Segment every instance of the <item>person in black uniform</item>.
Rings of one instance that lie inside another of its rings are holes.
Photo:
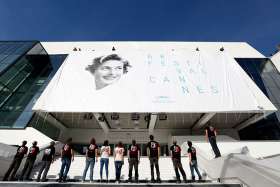
[[[173,144],[170,148],[171,155],[174,168],[176,176],[177,182],[178,183],[180,183],[181,182],[179,173],[178,169],[179,169],[183,177],[184,182],[187,182],[187,180],[185,172],[182,166],[181,159],[181,150],[180,146],[177,145],[177,141],[175,140],[174,139]]]
[[[216,139],[217,133],[216,129],[212,126],[210,125],[206,127],[205,131],[206,141],[210,141],[209,142],[214,152],[215,156],[215,158],[221,157],[221,154],[217,145]]]
[[[203,179],[202,178],[200,173],[198,169],[197,163],[196,150],[192,145],[192,143],[193,142],[189,141],[187,143],[189,147],[188,149],[189,163],[192,176],[192,180],[195,180],[194,169],[199,177],[199,180]]]
[[[157,182],[161,182],[160,176],[159,165],[158,163],[160,155],[160,146],[158,142],[154,141],[154,136],[152,135],[150,135],[150,140],[147,145],[147,154],[149,158],[150,162],[151,172],[151,182],[155,182],[154,175],[154,167],[156,168],[157,180]]]
[[[5,174],[3,180],[4,181],[11,180],[15,180],[15,176],[18,169],[20,165],[25,154],[27,153],[28,149],[26,145],[27,143],[28,142],[24,140],[22,143],[22,145],[18,147],[16,154],[14,157],[14,158],[9,168]],[[12,174],[10,173],[12,172]],[[9,175],[11,174],[11,176]],[[10,179],[9,177],[10,176]]]
[[[37,145],[37,141],[35,141],[31,144],[33,145],[29,148],[29,150],[26,161],[25,160],[25,164],[20,176],[19,180],[31,180],[30,177],[31,172],[33,168],[36,158],[39,152],[39,147]]]
[[[137,144],[136,146],[136,141],[134,140],[132,140],[132,145],[129,146],[128,150],[128,154],[129,170],[129,177],[128,181],[131,182],[132,180],[132,170],[134,166],[135,174],[135,181],[137,184],[139,175],[138,172],[138,165],[140,162],[140,149]]]
[[[54,159],[55,151],[55,146],[54,148],[55,142],[53,141],[49,144],[51,145],[44,150],[44,154],[42,160],[42,165],[39,171],[37,178],[37,182],[40,182],[40,179],[42,183],[46,181],[46,177],[50,167],[51,163],[53,163]],[[43,171],[44,171],[43,175],[42,180],[41,179],[41,175]]]
[[[66,144],[62,147],[61,152],[61,161],[62,163],[60,171],[59,176],[58,182],[62,182],[62,181],[66,182],[67,175],[69,171],[70,167],[72,161],[74,161],[74,153],[72,147],[72,138],[69,138],[66,142]]]

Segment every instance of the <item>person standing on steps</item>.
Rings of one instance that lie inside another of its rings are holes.
[[[105,164],[106,178],[106,182],[108,182],[108,169],[109,161],[109,157],[111,153],[111,148],[110,148],[108,140],[105,140],[103,145],[100,150],[101,157],[100,162],[100,180],[102,183],[103,179],[103,168]]]
[[[155,182],[154,175],[154,167],[156,168],[157,180],[157,182],[161,182],[160,175],[159,166],[158,161],[159,163],[160,151],[160,146],[158,142],[154,141],[154,136],[152,135],[150,135],[150,140],[147,145],[147,154],[149,158],[150,162],[151,172],[151,182],[153,183]]]
[[[132,140],[132,145],[129,146],[128,151],[128,155],[129,171],[128,182],[132,182],[132,170],[134,166],[135,176],[135,182],[138,183],[139,174],[138,173],[138,166],[140,162],[140,149],[137,144],[136,146],[136,141],[134,140]]]
[[[90,145],[87,147],[86,154],[85,168],[83,173],[82,182],[86,181],[85,180],[87,171],[90,166],[90,182],[93,182],[93,173],[95,162],[98,162],[98,148],[96,144],[96,142],[94,138],[93,137],[90,141]]]
[[[74,153],[72,147],[72,138],[69,138],[66,142],[66,144],[62,147],[61,152],[61,161],[62,163],[59,175],[59,180],[57,181],[62,182],[62,181],[66,182],[67,176],[68,173],[71,165],[71,162],[74,161]]]
[[[215,155],[215,158],[221,157],[221,154],[217,145],[216,139],[217,135],[217,131],[216,130],[213,126],[210,125],[206,127],[205,132],[206,141],[208,142],[208,140],[212,148]]]
[[[3,180],[4,181],[10,180],[11,181],[15,180],[15,176],[18,169],[20,165],[25,154],[27,154],[28,150],[27,145],[26,147],[27,141],[24,140],[22,143],[22,145],[18,147],[18,148],[15,155],[13,160],[12,163],[11,163],[9,168],[5,174]],[[12,171],[12,175],[11,173]]]
[[[120,179],[122,166],[124,162],[124,148],[122,142],[119,142],[117,146],[114,151],[114,158],[115,164],[116,178],[116,182],[119,183],[120,183]]]
[[[189,141],[187,143],[189,147],[188,150],[189,163],[192,177],[193,182],[195,180],[194,169],[199,177],[199,180],[203,179],[202,178],[202,177],[198,169],[197,163],[196,150],[192,145],[192,143],[193,142]]]
[[[179,172],[178,170],[180,170],[181,174],[183,177],[184,182],[186,183],[187,181],[186,175],[184,170],[182,166],[181,159],[181,149],[179,145],[177,145],[177,141],[175,140],[174,139],[173,144],[170,148],[171,156],[175,172],[176,175],[177,183],[181,183]]]
[[[51,163],[55,162],[54,161],[55,149],[54,144],[55,146],[55,142],[53,141],[49,144],[51,145],[44,150],[44,154],[42,158],[42,165],[39,171],[37,178],[37,182],[40,182],[41,179],[41,182],[45,182],[46,181],[46,177],[50,167]],[[44,171],[42,179],[41,178],[42,172]]]
[[[31,144],[33,145],[29,148],[29,150],[26,161],[25,160],[25,164],[20,176],[19,180],[33,180],[31,179],[30,179],[30,175],[32,170],[37,156],[39,152],[39,147],[37,145],[37,141],[35,141]]]

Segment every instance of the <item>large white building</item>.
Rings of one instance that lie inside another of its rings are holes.
[[[32,48],[23,52],[25,56],[35,68],[45,71],[45,75],[35,82],[36,93],[28,94],[29,103],[25,100],[25,106],[15,111],[11,110],[10,114],[16,112],[13,117],[3,121],[1,126],[18,128],[30,126],[44,132],[50,137],[61,140],[72,136],[77,143],[87,143],[91,136],[95,136],[98,142],[102,143],[106,136],[113,144],[120,140],[129,143],[133,137],[143,144],[147,141],[148,134],[154,133],[158,139],[164,146],[170,142],[170,137],[179,134],[202,134],[206,124],[210,123],[218,128],[220,133],[229,135],[236,139],[240,138],[238,132],[256,122],[268,116],[277,110],[278,106],[277,90],[273,89],[277,86],[277,82],[273,82],[270,77],[278,78],[273,65],[267,58],[246,43],[222,42],[42,42],[37,44]],[[110,54],[118,54],[129,62],[128,72],[114,83],[99,90],[95,90],[94,73],[85,69],[93,63],[93,58],[109,55]],[[264,68],[259,74],[262,78],[261,83],[249,66]],[[7,109],[18,106],[5,105],[9,100],[4,100],[2,108]],[[29,82],[20,80],[22,85]],[[133,117],[138,119],[132,121]],[[36,100],[43,93],[39,100]],[[12,93],[9,98],[13,98]]]
[[[279,94],[280,78],[277,61],[271,61],[247,43],[241,42],[68,42],[46,42],[31,41],[27,42],[0,42],[0,58],[1,62],[0,87],[1,94],[0,107],[0,142],[11,145],[19,144],[24,138],[30,142],[36,139],[41,145],[45,145],[51,140],[64,141],[67,137],[72,137],[77,151],[83,153],[84,147],[93,136],[98,144],[102,144],[104,140],[108,139],[112,147],[120,140],[127,145],[134,139],[141,145],[142,155],[146,155],[145,145],[148,140],[149,134],[154,134],[156,140],[160,142],[162,155],[169,155],[169,147],[173,139],[177,139],[183,145],[188,138],[199,143],[202,150],[205,146],[201,138],[204,134],[204,129],[209,123],[217,128],[222,141],[234,142],[244,139],[280,139],[279,118],[280,98]],[[255,157],[263,157],[280,154],[277,150],[269,149],[263,154]],[[224,145],[224,150],[233,151]],[[232,143],[231,147],[241,148]]]

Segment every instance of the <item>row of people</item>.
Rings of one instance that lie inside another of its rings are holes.
[[[16,176],[17,171],[20,166],[23,159],[27,153],[27,157],[23,168],[20,174],[19,175],[18,180],[31,180],[30,175],[39,152],[39,148],[37,145],[37,141],[34,141],[28,152],[28,149],[26,145],[28,141],[23,141],[21,146],[18,147],[15,155],[13,160],[4,176],[3,181],[11,181],[16,180],[15,176]],[[44,171],[43,175],[43,179],[45,182],[47,174],[51,164],[54,160],[55,150],[55,142],[52,141],[48,147],[44,150],[44,154],[42,158],[42,166],[37,177],[40,178],[43,171]]]
[[[3,179],[4,181],[9,180],[15,180],[15,176],[24,156],[28,152],[27,158],[24,167],[19,176],[19,180],[29,180],[31,172],[37,156],[39,149],[35,140],[29,150],[26,146],[27,141],[23,141],[21,146],[18,147],[16,154],[12,162]],[[90,167],[90,181],[93,181],[93,168],[98,159],[99,153],[100,155],[100,179],[103,180],[103,169],[105,165],[106,180],[108,180],[108,170],[109,158],[111,151],[108,140],[105,140],[103,145],[100,149],[100,152],[94,138],[92,138],[86,152],[86,163],[82,178],[82,181],[85,181],[86,173]],[[147,154],[150,160],[151,174],[151,182],[161,181],[158,161],[160,156],[160,147],[158,142],[154,141],[154,136],[150,134],[150,140],[147,145]],[[62,148],[61,151],[61,159],[62,163],[59,175],[59,181],[65,181],[72,161],[74,161],[74,152],[72,148],[72,139],[70,138]],[[138,170],[138,165],[140,162],[140,149],[137,145],[134,139],[128,149],[129,175],[128,181],[132,181],[132,170],[135,169],[135,179],[137,182],[139,177]],[[51,164],[54,160],[55,150],[55,142],[51,142],[49,147],[44,150],[44,154],[42,160],[42,165],[38,174],[37,181],[46,181],[46,177]],[[178,182],[180,182],[180,178],[179,171],[180,171],[184,181],[186,181],[186,175],[182,166],[181,159],[181,149],[175,140],[170,148],[172,160],[176,176]],[[120,181],[121,171],[123,163],[125,150],[121,142],[119,142],[114,151],[114,155],[116,176],[116,181]],[[197,173],[200,180],[202,178],[197,167],[196,149],[192,146],[192,142],[188,141],[189,150],[188,148],[189,163],[192,176],[192,180],[195,180],[194,171],[198,172]],[[209,141],[213,149],[216,158],[221,156],[221,155],[216,143],[216,139],[217,133],[215,127],[209,126],[205,129],[206,140]],[[154,172],[155,167],[157,177],[155,181]]]
[[[5,175],[3,180],[15,180],[15,175],[23,159],[25,154],[27,154],[27,158],[24,167],[19,176],[18,180],[30,180],[30,175],[37,156],[39,152],[39,148],[36,141],[34,141],[29,149],[26,147],[27,141],[23,141],[21,146],[18,147],[15,157]],[[86,152],[86,157],[85,166],[82,177],[82,181],[85,181],[86,175],[89,168],[90,168],[90,181],[93,181],[93,171],[95,163],[97,162],[100,154],[100,179],[103,180],[103,170],[105,165],[106,180],[108,180],[108,172],[109,158],[111,151],[108,140],[105,140],[99,151],[94,138],[92,138]],[[151,134],[150,139],[147,145],[147,152],[149,157],[151,170],[151,182],[161,181],[158,161],[160,156],[160,147],[158,142],[154,141],[154,138]],[[70,138],[62,148],[61,151],[61,159],[62,165],[59,174],[59,182],[65,181],[72,161],[74,161],[74,152],[72,146],[72,139]],[[134,139],[128,149],[129,172],[128,181],[132,181],[132,171],[134,168],[135,174],[135,181],[137,182],[139,177],[138,168],[140,161],[140,149]],[[51,142],[49,147],[45,148],[42,159],[42,163],[37,177],[37,181],[46,181],[46,177],[51,164],[54,160],[55,156],[55,142]],[[186,181],[186,175],[182,166],[181,159],[181,148],[178,146],[175,140],[170,148],[171,155],[176,176],[178,183],[180,179],[179,170],[183,177],[184,181]],[[114,156],[116,176],[116,181],[120,182],[121,171],[124,159],[124,154],[125,150],[123,144],[119,141],[114,151]],[[193,181],[194,179],[194,170],[196,170],[200,180],[201,176],[197,168],[196,151],[191,142],[188,142],[189,148],[188,152],[190,160],[190,165]],[[156,170],[157,179],[154,178],[154,167]]]

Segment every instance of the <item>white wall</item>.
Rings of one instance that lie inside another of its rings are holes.
[[[103,143],[104,139],[108,139],[110,143],[118,143],[116,142],[121,141],[124,143],[131,143],[132,139],[134,139],[139,143],[147,143],[149,139],[149,135],[148,130],[144,130],[140,131],[141,130],[117,131],[112,131],[110,132],[106,135],[102,129],[69,129],[66,136],[68,137],[72,137],[73,138],[73,142],[78,143],[88,143],[93,136],[96,139],[97,143]],[[172,140],[172,136],[177,136],[190,135],[191,133],[189,129],[155,129],[154,134],[155,140],[161,143],[166,143],[171,146]],[[239,139],[237,131],[233,129],[219,129],[219,134],[222,134],[227,135],[233,138],[234,139]],[[204,131],[196,131],[196,132],[192,134],[204,134]]]
[[[143,42],[139,41],[135,42],[132,41],[128,42],[118,42],[120,41],[112,42],[98,42],[89,41],[85,42],[41,42],[43,46],[49,54],[68,54],[73,52],[74,47],[79,48],[83,51],[90,51],[94,50],[97,51],[100,49],[104,50],[104,48],[108,48],[108,50],[111,50],[113,46],[117,49],[121,49],[121,48],[130,44],[132,48],[135,47],[135,50],[139,46],[146,48],[147,50],[151,50],[155,48],[172,49],[178,49],[195,50],[198,46],[200,50],[214,51],[219,50],[222,46],[226,50],[233,56],[237,58],[263,58],[264,56],[259,52],[247,43],[243,42]]]
[[[2,129],[0,131],[0,142],[5,144],[12,145],[21,145],[23,140],[25,140],[28,142],[27,147],[31,146],[33,141],[37,141],[39,147],[44,146],[48,144],[53,140],[48,137],[37,130],[31,127],[27,127],[26,129]]]

